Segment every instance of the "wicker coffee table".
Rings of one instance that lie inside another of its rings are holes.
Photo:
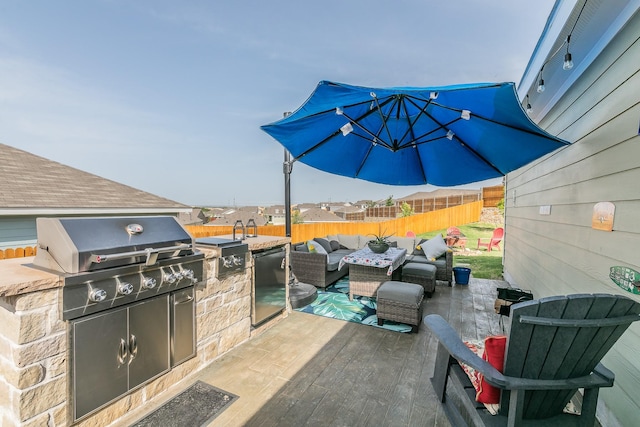
[[[340,262],[339,269],[345,264],[349,264],[349,297],[351,301],[355,295],[375,297],[378,289],[383,282],[400,277],[398,269],[404,263],[406,256],[406,249],[394,248],[389,248],[384,254],[376,254],[366,247],[344,257]]]

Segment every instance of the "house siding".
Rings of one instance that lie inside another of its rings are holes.
[[[35,217],[3,217],[0,221],[0,249],[5,250],[3,249],[30,246],[36,245],[36,228]]]
[[[622,294],[640,302],[640,296],[623,291],[608,278],[610,266],[626,266],[640,271],[638,248],[640,241],[640,148],[639,124],[640,116],[640,16],[637,12],[621,31],[542,120],[539,125],[551,133],[574,143],[506,176],[505,219],[506,231],[504,253],[505,278],[515,286],[532,290],[536,297],[576,293],[607,293]],[[637,415],[640,411],[640,333],[640,321],[632,325],[602,361],[616,374],[615,387],[601,390],[598,417],[603,426],[637,425]],[[612,202],[616,208],[613,232],[591,229],[594,204],[603,201]],[[551,206],[550,216],[540,214],[540,206]]]

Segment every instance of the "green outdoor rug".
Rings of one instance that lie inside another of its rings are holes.
[[[318,295],[316,300],[307,306],[296,309],[297,311],[363,324],[382,328],[394,331],[407,333],[411,332],[411,326],[405,324],[389,321],[385,321],[382,326],[378,326],[377,321],[376,309],[377,307],[376,298],[370,297],[354,296],[353,301],[349,301],[349,284],[348,275],[324,290],[318,289]]]

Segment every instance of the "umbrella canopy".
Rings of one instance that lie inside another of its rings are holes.
[[[475,182],[501,176],[569,143],[545,132],[532,122],[523,110],[518,100],[514,83],[484,83],[434,87],[367,88],[326,81],[321,81],[306,102],[291,115],[261,128],[282,144],[296,160],[326,172],[389,185],[411,185],[430,184],[438,186],[451,186]]]

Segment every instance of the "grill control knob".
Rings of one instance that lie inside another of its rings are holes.
[[[232,256],[233,263],[237,266],[238,266],[242,265],[243,261],[244,260],[240,257],[235,255]]]
[[[95,302],[99,302],[104,301],[107,297],[107,293],[105,290],[97,288],[98,289],[94,289],[90,290],[88,297],[90,301]]]
[[[232,257],[227,256],[229,257],[224,257],[222,258],[223,262],[223,266],[226,268],[229,268],[233,266],[233,261]]]
[[[183,277],[188,279],[193,280],[194,278],[194,274],[193,270],[187,269],[183,270],[182,269],[182,273]]]
[[[118,294],[123,295],[128,295],[132,293],[134,289],[133,285],[127,282],[122,282],[118,284],[117,289]]]
[[[143,281],[142,285],[144,289],[153,289],[156,285],[157,284],[156,279],[150,277],[148,278],[144,278]]]
[[[166,282],[170,284],[175,284],[178,279],[174,273],[169,273],[171,274],[165,274],[164,277],[164,282]]]

